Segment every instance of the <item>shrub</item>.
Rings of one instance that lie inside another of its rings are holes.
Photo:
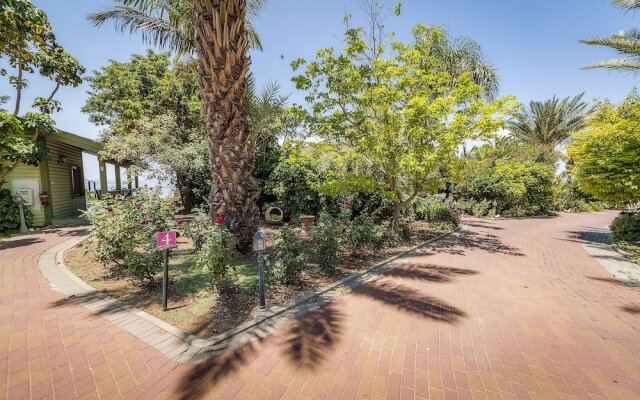
[[[193,242],[194,247],[196,251],[200,251],[204,245],[207,235],[208,230],[211,228],[211,223],[208,214],[204,209],[197,208],[193,210],[194,216],[193,220],[188,221],[184,224],[183,231],[184,236],[190,238]]]
[[[447,223],[453,226],[457,226],[460,221],[459,213],[457,211],[449,202],[439,197],[430,197],[425,199],[421,199],[417,202],[416,209],[416,216],[417,218],[433,224],[440,223]]]
[[[340,238],[342,234],[342,226],[338,220],[327,215],[323,215],[319,219],[316,225],[312,228],[311,235],[315,247],[314,249],[316,257],[321,268],[326,271],[333,271],[339,260],[340,242]]]
[[[376,239],[376,231],[374,223],[370,217],[363,215],[361,215],[350,222],[345,235],[344,236],[344,240],[350,249],[352,255],[356,255],[358,251],[359,251],[374,243]]]
[[[234,237],[229,231],[222,227],[212,225],[207,219],[207,226],[203,228],[204,234],[204,240],[200,249],[196,254],[194,259],[195,265],[210,273],[216,286],[220,288],[227,274],[233,260],[235,245]]]
[[[401,222],[398,228],[398,236],[401,240],[406,242],[410,240],[412,236],[412,233],[410,228],[408,224],[402,223]]]
[[[153,275],[162,264],[161,252],[155,249],[155,236],[157,232],[169,229],[173,216],[173,209],[169,200],[160,197],[158,189],[139,189],[133,197],[123,199],[106,196],[102,202],[88,210],[84,214],[94,226],[88,243],[95,257],[105,265],[112,264],[125,265],[130,274],[140,279],[153,279]]]
[[[626,242],[632,244],[640,243],[640,213],[634,213],[632,214],[622,214],[615,218],[611,224],[610,229],[612,233],[613,239],[616,242]]]
[[[275,235],[274,249],[272,255],[274,261],[273,265],[274,277],[281,282],[286,284],[295,282],[298,280],[300,272],[306,264],[305,247],[304,243],[299,239],[297,235],[292,229],[286,228],[282,228]]]
[[[16,203],[10,190],[6,189],[0,189],[0,232],[10,229],[17,229],[20,225],[19,205]],[[25,218],[27,225],[32,225],[32,214],[28,207],[23,207]]]

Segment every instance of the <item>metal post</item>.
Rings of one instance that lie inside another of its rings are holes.
[[[259,279],[259,311],[266,311],[265,295],[264,288],[264,278],[263,257],[262,252],[258,252],[258,257]]]
[[[167,311],[167,302],[168,280],[168,265],[169,253],[169,249],[165,247],[163,251],[163,261],[164,259],[163,268],[162,300],[163,311]]]

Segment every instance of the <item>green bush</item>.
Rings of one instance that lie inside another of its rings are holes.
[[[200,249],[196,254],[194,259],[195,265],[210,273],[216,286],[220,288],[227,274],[233,260],[235,245],[234,237],[229,231],[222,227],[212,225],[207,219],[207,226],[203,227],[204,235],[204,240]]]
[[[0,189],[0,232],[11,229],[16,229],[20,227],[19,205],[16,203],[10,190],[6,189]],[[28,207],[23,207],[26,222],[29,227],[32,223],[32,214]]]
[[[156,232],[168,230],[173,218],[173,208],[169,200],[161,198],[158,189],[139,189],[133,197],[121,199],[107,196],[97,205],[88,210],[84,214],[94,226],[92,233],[88,240],[89,247],[97,259],[105,265],[114,264],[126,266],[130,274],[142,280],[146,278],[151,279],[162,263],[161,252],[155,249]]]
[[[362,214],[361,216],[357,217],[349,223],[347,230],[344,236],[344,241],[350,249],[352,255],[356,255],[361,250],[372,244],[376,241],[376,230],[372,218]]]
[[[398,228],[398,236],[402,241],[407,242],[411,240],[412,234],[411,230],[408,224],[404,223],[400,223],[399,227]]]
[[[321,268],[326,271],[333,271],[337,265],[339,260],[340,242],[340,238],[342,234],[342,226],[338,220],[327,215],[322,215],[319,219],[316,225],[312,228],[311,233],[312,239],[314,243],[314,251],[318,262]]]
[[[306,263],[305,246],[292,229],[286,228],[282,228],[275,234],[274,249],[272,255],[274,260],[273,267],[274,277],[281,282],[287,284],[296,282],[302,269],[303,269]]]
[[[197,208],[193,210],[194,218],[191,220],[184,223],[182,230],[184,236],[190,238],[193,242],[194,247],[196,251],[200,251],[205,243],[208,231],[211,227],[211,223],[208,214],[204,209]]]
[[[438,197],[428,197],[430,198],[420,199],[416,205],[416,216],[417,218],[433,224],[436,223],[447,223],[455,227],[459,224],[460,220],[459,214],[450,203]]]
[[[615,218],[611,224],[610,229],[612,233],[613,240],[616,242],[625,242],[631,244],[638,244],[640,241],[640,213],[634,213],[632,214],[622,214]]]

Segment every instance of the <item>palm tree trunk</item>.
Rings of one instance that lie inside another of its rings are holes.
[[[241,249],[245,249],[251,242],[251,238],[257,227],[258,212],[256,201],[259,195],[259,188],[252,174],[255,160],[254,147],[247,130],[247,109],[245,100],[246,78],[250,63],[250,59],[247,54],[248,48],[244,26],[246,7],[246,0],[194,0],[193,26],[196,33],[196,48],[199,70],[199,85],[201,90],[208,133],[209,160],[212,178],[212,186],[209,200],[211,221],[219,216],[224,219],[224,223],[235,236]]]

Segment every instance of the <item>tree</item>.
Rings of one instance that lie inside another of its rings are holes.
[[[572,172],[575,176],[579,188],[586,193],[594,196],[599,200],[612,204],[628,204],[637,203],[640,199],[640,133],[640,99],[634,91],[618,106],[603,101],[597,105],[597,111],[589,120],[586,128],[575,134],[572,142],[567,151],[573,161]]]
[[[177,189],[184,207],[188,210],[203,203],[210,189],[207,155],[206,133],[201,111],[201,105],[195,64],[185,59],[170,60],[170,53],[158,53],[148,50],[146,55],[133,55],[128,62],[111,62],[87,79],[90,83],[89,97],[83,109],[93,124],[107,126],[99,138],[104,145],[103,157],[117,161],[131,163],[128,172],[137,174],[145,170],[156,178],[172,182]]]
[[[208,135],[208,145],[212,182],[209,200],[211,220],[221,215],[225,224],[236,237],[239,247],[247,248],[257,227],[258,211],[256,203],[260,190],[253,176],[255,157],[252,138],[247,125],[246,79],[249,71],[250,59],[248,55],[249,41],[252,37],[245,28],[247,14],[260,9],[265,1],[229,0],[118,0],[122,5],[131,8],[132,15],[118,13],[92,16],[95,23],[99,24],[107,20],[115,20],[117,28],[141,32],[144,40],[175,50],[194,53],[197,60],[200,89]]]
[[[541,158],[555,163],[558,157],[554,150],[560,145],[566,142],[572,133],[584,129],[586,118],[593,110],[582,99],[584,93],[580,95],[563,99],[553,98],[544,102],[530,101],[529,108],[517,113],[513,119],[509,121],[507,127],[513,137],[537,150]]]
[[[31,4],[29,0],[5,0],[0,9],[0,57],[6,61],[13,72],[8,77],[9,83],[16,89],[13,113],[0,111],[0,187],[5,184],[13,170],[21,164],[36,165],[47,155],[40,140],[41,136],[55,132],[54,122],[51,117],[52,113],[60,110],[60,103],[53,99],[60,86],[77,86],[82,82],[81,78],[84,68],[57,43],[45,13]],[[37,71],[41,76],[51,79],[55,84],[51,93],[46,97],[37,97],[32,106],[36,111],[29,111],[20,116],[22,93],[28,86],[27,74],[31,74]],[[0,75],[8,75],[8,71],[2,67]],[[4,96],[0,105],[9,100],[8,96]]]
[[[616,58],[592,64],[585,67],[585,69],[602,68],[636,73],[640,68],[640,30],[636,29],[630,29],[621,31],[609,37],[601,38],[592,38],[579,41],[584,44],[603,46],[611,48],[617,51],[625,58]],[[630,11],[640,8],[640,1],[636,0],[611,0],[614,6]]]
[[[393,230],[398,231],[400,212],[420,194],[442,187],[443,181],[439,171],[453,160],[460,145],[467,139],[491,135],[504,125],[503,117],[509,115],[515,105],[511,98],[502,98],[491,102],[483,96],[484,89],[473,81],[471,74],[466,71],[457,75],[444,67],[442,58],[430,52],[428,44],[447,37],[444,31],[418,24],[413,29],[414,43],[408,44],[393,41],[389,55],[379,41],[376,50],[365,40],[362,28],[348,28],[344,36],[345,47],[339,53],[330,48],[317,50],[315,61],[307,63],[303,58],[292,63],[294,70],[303,69],[301,74],[293,79],[297,88],[306,92],[309,111],[309,133],[350,152],[368,165],[367,170],[347,168],[344,176],[335,178],[334,187],[342,182],[344,190],[376,189],[394,204]]]

